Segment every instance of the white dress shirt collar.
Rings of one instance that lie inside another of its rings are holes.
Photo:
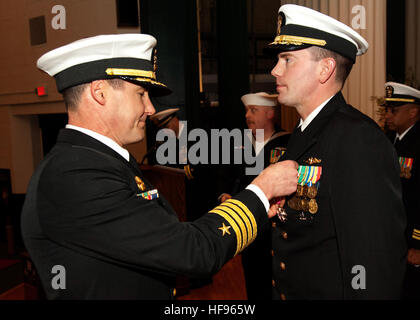
[[[414,126],[414,124],[410,127],[400,135],[400,134],[397,133],[396,136],[394,143],[398,140],[397,139],[401,141],[404,137]]]
[[[274,137],[273,135],[271,136],[267,139],[263,141],[257,141],[252,133],[252,131],[250,130],[246,132],[246,134],[248,138],[251,142],[254,148],[256,155],[258,155],[268,142],[271,141]],[[263,133],[260,134],[264,135]]]
[[[109,138],[91,130],[84,128],[68,124],[67,123],[66,128],[69,129],[76,130],[85,134],[101,142],[109,147],[119,154],[125,159],[129,162],[130,156],[128,150],[124,149],[113,140]]]
[[[311,113],[304,121],[301,118],[300,121],[299,128],[300,126],[302,133],[309,125],[316,117],[322,110],[327,104],[327,103],[336,95],[332,96],[324,102],[314,110]]]

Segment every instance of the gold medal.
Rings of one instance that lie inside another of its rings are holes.
[[[318,211],[318,205],[315,199],[311,199],[309,202],[308,207],[309,205],[309,212],[312,214],[316,214]]]
[[[400,165],[401,169],[400,176],[401,178],[410,179],[412,176],[411,170],[412,170],[414,159],[412,158],[400,157],[399,160]]]
[[[304,185],[303,187],[302,194],[303,197],[307,197],[308,191],[308,187],[309,189],[308,185]]]
[[[404,176],[406,179],[410,179],[411,177],[411,168],[407,167],[405,168],[404,169]]]
[[[315,199],[317,195],[318,190],[317,190],[316,186],[313,185],[308,188],[307,197],[309,197],[311,199]]]
[[[299,202],[300,206],[300,210],[304,211],[305,212],[309,211],[309,201],[305,199],[301,199]]]
[[[303,195],[303,187],[302,185],[298,185],[297,187],[296,196],[298,197],[302,197]]]

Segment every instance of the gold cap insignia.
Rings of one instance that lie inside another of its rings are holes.
[[[156,74],[157,68],[157,49],[155,48],[153,52],[153,70]]]
[[[386,96],[387,98],[391,98],[392,97],[394,92],[394,88],[391,86],[387,86],[385,90],[386,90]]]
[[[283,24],[283,17],[281,13],[278,15],[277,30],[277,36],[280,36],[281,32],[281,28]]]

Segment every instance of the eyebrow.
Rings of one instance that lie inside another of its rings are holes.
[[[282,52],[278,54],[279,59],[280,58],[284,57],[293,56],[293,54],[289,52]]]

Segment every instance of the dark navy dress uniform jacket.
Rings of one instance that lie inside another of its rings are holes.
[[[286,158],[297,161],[301,165],[307,165],[309,158],[321,160],[322,172],[317,196],[318,210],[316,214],[304,213],[309,219],[301,220],[301,212],[286,206],[287,222],[276,221],[273,225],[273,299],[401,299],[402,286],[406,263],[406,246],[404,236],[406,222],[401,190],[398,159],[392,145],[374,121],[347,104],[341,93],[337,93],[303,132],[298,127],[292,134],[287,149]]]
[[[31,179],[22,213],[22,231],[24,242],[40,276],[48,299],[173,299],[173,281],[176,274],[196,277],[207,276],[218,271],[227,261],[246,247],[255,238],[258,230],[268,222],[267,213],[261,201],[252,191],[245,190],[237,195],[234,199],[192,223],[181,223],[167,201],[161,196],[150,201],[139,196],[140,191],[135,178],[140,178],[145,184],[147,191],[155,189],[142,175],[133,157],[128,162],[113,150],[97,140],[75,130],[63,129],[60,133],[56,145],[41,163]],[[64,266],[66,273],[66,289],[54,289],[52,285],[54,274],[51,269],[56,265]]]

